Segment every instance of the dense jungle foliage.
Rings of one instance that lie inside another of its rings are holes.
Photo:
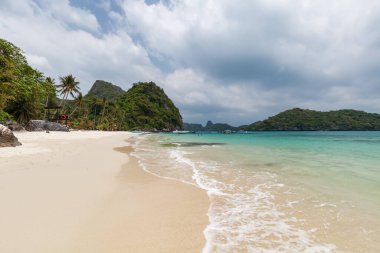
[[[150,129],[154,128],[162,130],[169,130],[181,129],[183,124],[181,116],[178,109],[169,98],[162,89],[152,82],[146,83],[139,82],[135,84],[121,97],[117,101],[121,106],[125,112],[124,123],[128,129]]]
[[[109,90],[109,85],[104,83],[105,89],[97,82],[97,95],[89,95],[83,96],[79,93],[74,100],[68,100],[66,109],[63,111],[69,115],[70,120],[69,123],[71,128],[106,130],[133,130],[156,131],[166,131],[178,129],[182,128],[182,118],[178,110],[162,89],[152,82],[147,83],[141,82],[132,85],[134,86],[126,92],[122,90],[115,100],[107,100],[103,94],[108,94]]]
[[[149,131],[160,130],[174,130],[182,127],[182,118],[178,110],[162,89],[152,82],[146,83],[136,83],[129,91],[125,92],[119,87],[104,81],[96,81],[87,96],[83,96],[80,90],[79,82],[73,75],[61,76],[57,85],[54,78],[46,77],[40,72],[31,67],[20,49],[6,40],[0,39],[0,121],[13,120],[23,124],[27,123],[31,119],[46,119],[49,115],[51,120],[57,120],[62,113],[69,117],[68,125],[72,128],[82,129],[113,130],[145,130]],[[50,110],[48,115],[45,106],[56,108]]]
[[[28,64],[26,59],[19,48],[6,40],[0,39],[0,121],[3,121],[7,119],[12,119],[24,124],[31,119],[40,118],[44,116],[44,104],[49,96],[55,96],[55,88],[51,78],[47,78],[40,72],[34,69]]]

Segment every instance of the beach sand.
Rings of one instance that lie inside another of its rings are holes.
[[[206,193],[202,190],[190,185],[156,177],[142,170],[136,159],[128,155],[131,150],[126,141],[132,134],[124,132],[92,132],[48,133],[15,133],[24,146],[13,148],[0,148],[0,252],[9,253],[40,253],[79,252],[83,253],[152,252],[201,252],[205,243],[203,231],[208,222],[207,216],[208,200]]]

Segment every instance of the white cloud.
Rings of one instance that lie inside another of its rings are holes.
[[[372,71],[380,66],[380,32],[375,28],[380,20],[380,2],[375,0],[358,1],[348,0],[329,1],[293,0],[270,1],[266,0],[249,1],[241,0],[234,1],[224,0],[187,0],[164,2],[150,5],[138,0],[124,0],[123,5],[130,31],[141,37],[144,45],[150,52],[165,57],[174,70],[166,82],[173,83],[172,78],[182,79],[177,74],[182,73],[184,80],[190,80],[194,83],[207,83],[202,92],[207,95],[201,96],[197,85],[188,86],[187,82],[181,87],[179,83],[170,87],[179,94],[184,91],[189,93],[181,95],[183,104],[206,102],[225,109],[224,103],[234,105],[236,110],[247,111],[246,107],[269,112],[269,108],[284,109],[295,106],[307,105],[317,109],[334,108],[341,106],[363,109],[374,110],[380,106],[376,98],[366,103],[361,103],[364,95],[357,92],[356,86],[365,87],[368,92],[379,92],[380,74]],[[346,91],[335,101],[326,99],[332,90],[341,90],[344,86]],[[180,69],[191,69],[208,81],[188,78],[188,74]],[[261,93],[258,99],[253,95]],[[250,100],[261,101],[255,104]],[[276,99],[271,101],[264,101],[264,99]],[[247,93],[251,99],[245,99]],[[216,95],[219,91],[224,94]]]
[[[124,19],[124,17],[120,14],[116,12],[111,10],[112,11],[107,12],[110,14],[108,14],[111,19],[118,23],[122,22]]]
[[[75,26],[73,27],[92,31],[97,31],[100,27],[96,18],[93,14],[88,11],[78,8],[71,6],[68,0],[51,1],[49,0],[35,0],[35,6],[38,6],[38,12],[42,13],[47,16],[56,21],[58,21],[62,24],[66,26]]]
[[[51,69],[51,66],[47,59],[45,57],[31,54],[26,54],[26,57],[28,61],[28,63],[38,69]]]
[[[208,78],[202,74],[191,69],[179,69],[170,74],[160,83],[171,98],[178,102],[180,109],[188,116],[186,120],[196,120],[204,122],[210,119],[214,120],[218,119],[222,121],[227,117],[231,120],[238,115],[243,118],[252,117],[252,115],[263,115],[260,110],[272,108],[276,106],[276,102],[280,99],[286,99],[278,93],[269,90],[261,89],[259,84],[255,85],[242,83],[232,83],[228,85],[220,85],[212,79]],[[234,121],[241,123],[245,121],[238,121],[235,119]],[[191,115],[197,115],[192,117]]]
[[[43,5],[40,1],[40,11],[34,11],[35,7],[33,2],[22,2],[23,12],[12,12],[13,8],[0,9],[0,33],[2,37],[10,41],[24,50],[30,63],[48,76],[57,77],[72,73],[80,81],[82,89],[85,93],[96,79],[102,79],[110,81],[122,86],[126,90],[133,82],[158,79],[160,72],[156,67],[152,65],[145,49],[132,41],[131,37],[122,29],[114,33],[97,36],[86,29],[70,28],[71,21],[66,21],[54,16],[54,12],[49,5]],[[67,1],[56,2],[60,6],[67,9],[74,8],[67,5]],[[85,22],[86,18],[78,23]]]
[[[315,1],[304,0],[272,1],[263,0],[253,1],[240,0],[236,1],[220,0],[193,0],[173,1],[169,7],[162,2],[154,5],[148,5],[138,0],[125,0],[123,5],[126,16],[133,31],[142,36],[149,49],[157,51],[179,64],[195,65],[205,63],[203,57],[212,57],[211,61],[219,58],[227,62],[233,59],[264,57],[285,68],[301,70],[310,75],[316,74],[330,76],[352,73],[354,62],[366,55],[369,42],[379,33],[372,34],[368,27],[371,21],[378,13],[369,10],[379,9],[380,5],[379,1],[367,1],[341,0],[332,2],[327,0]]]
[[[234,123],[248,123],[292,107],[308,107],[314,109],[325,109],[352,108],[376,111],[380,106],[378,97],[380,77],[378,70],[380,66],[380,33],[377,27],[380,20],[380,2],[376,0],[338,0],[333,2],[326,0],[257,0],[253,1],[239,0],[167,0],[148,5],[142,0],[122,0],[112,1],[104,0],[97,2],[107,13],[113,29],[107,32],[103,32],[95,13],[71,5],[68,0],[51,1],[45,0],[3,0],[0,4],[0,32],[1,36],[21,47],[26,52],[28,60],[36,67],[48,75],[55,77],[73,73],[80,81],[85,92],[96,79],[104,79],[127,88],[131,83],[139,81],[155,81],[161,85],[182,111],[185,120],[198,122],[213,118]],[[115,12],[116,3],[123,11]]]

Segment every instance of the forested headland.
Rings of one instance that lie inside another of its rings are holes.
[[[16,121],[22,125],[33,119],[46,119],[47,115],[45,108],[57,108],[53,113],[52,118],[64,115],[69,118],[68,123],[71,128],[91,130],[135,130],[158,131],[170,131],[182,128],[182,117],[178,109],[162,89],[153,82],[140,82],[133,84],[132,88],[126,91],[117,86],[105,81],[97,80],[87,95],[83,95],[80,86],[80,81],[72,74],[62,76],[57,80],[42,73],[29,65],[21,49],[4,39],[0,39],[0,123],[9,120]]]

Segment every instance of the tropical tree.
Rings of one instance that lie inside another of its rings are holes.
[[[4,110],[7,105],[8,101],[13,100],[16,90],[16,85],[17,78],[20,72],[21,66],[27,64],[26,58],[23,55],[21,49],[20,49],[11,43],[3,39],[0,39],[0,110]]]
[[[68,96],[70,95],[75,98],[75,94],[79,94],[80,93],[79,82],[75,80],[77,79],[71,74],[63,77],[59,77],[60,81],[60,85],[56,85],[57,89],[61,96],[63,95],[63,100],[62,100],[60,105],[62,106],[61,113],[65,110],[64,109]]]
[[[101,99],[97,97],[94,96],[89,98],[89,106],[90,114],[92,115],[93,121],[93,129],[96,129],[97,124],[99,120],[98,117],[99,116],[101,111],[103,107],[103,99]]]
[[[51,77],[46,77],[46,82],[52,85],[55,85],[55,79]]]
[[[75,107],[73,111],[71,112],[69,116],[71,117],[77,109],[82,109],[84,105],[84,98],[81,92],[80,91],[77,97],[76,97],[74,101],[75,105]]]
[[[55,94],[54,86],[48,83],[42,73],[32,68],[28,63],[22,51],[14,45],[6,40],[0,39],[0,121],[10,116],[20,122],[23,123],[32,118],[42,117],[45,98],[50,94]]]
[[[117,104],[113,103],[110,103],[111,106],[109,111],[110,112],[106,114],[109,116],[111,123],[110,121],[111,127],[109,127],[113,130],[122,130],[122,127],[125,115],[125,111]]]
[[[107,102],[106,98],[103,97],[102,100],[101,104],[102,106],[101,121],[102,122],[103,122],[105,113],[106,111],[106,107],[108,103],[108,100]]]
[[[56,95],[54,91],[54,94],[48,94],[46,95],[45,106],[46,107],[48,107],[52,102],[53,98],[56,99]],[[54,87],[55,85],[55,79],[50,77],[46,77],[45,82],[47,82],[45,83]],[[47,114],[46,109],[44,113],[44,118],[46,118],[46,112]],[[54,98],[53,96],[54,95]]]

